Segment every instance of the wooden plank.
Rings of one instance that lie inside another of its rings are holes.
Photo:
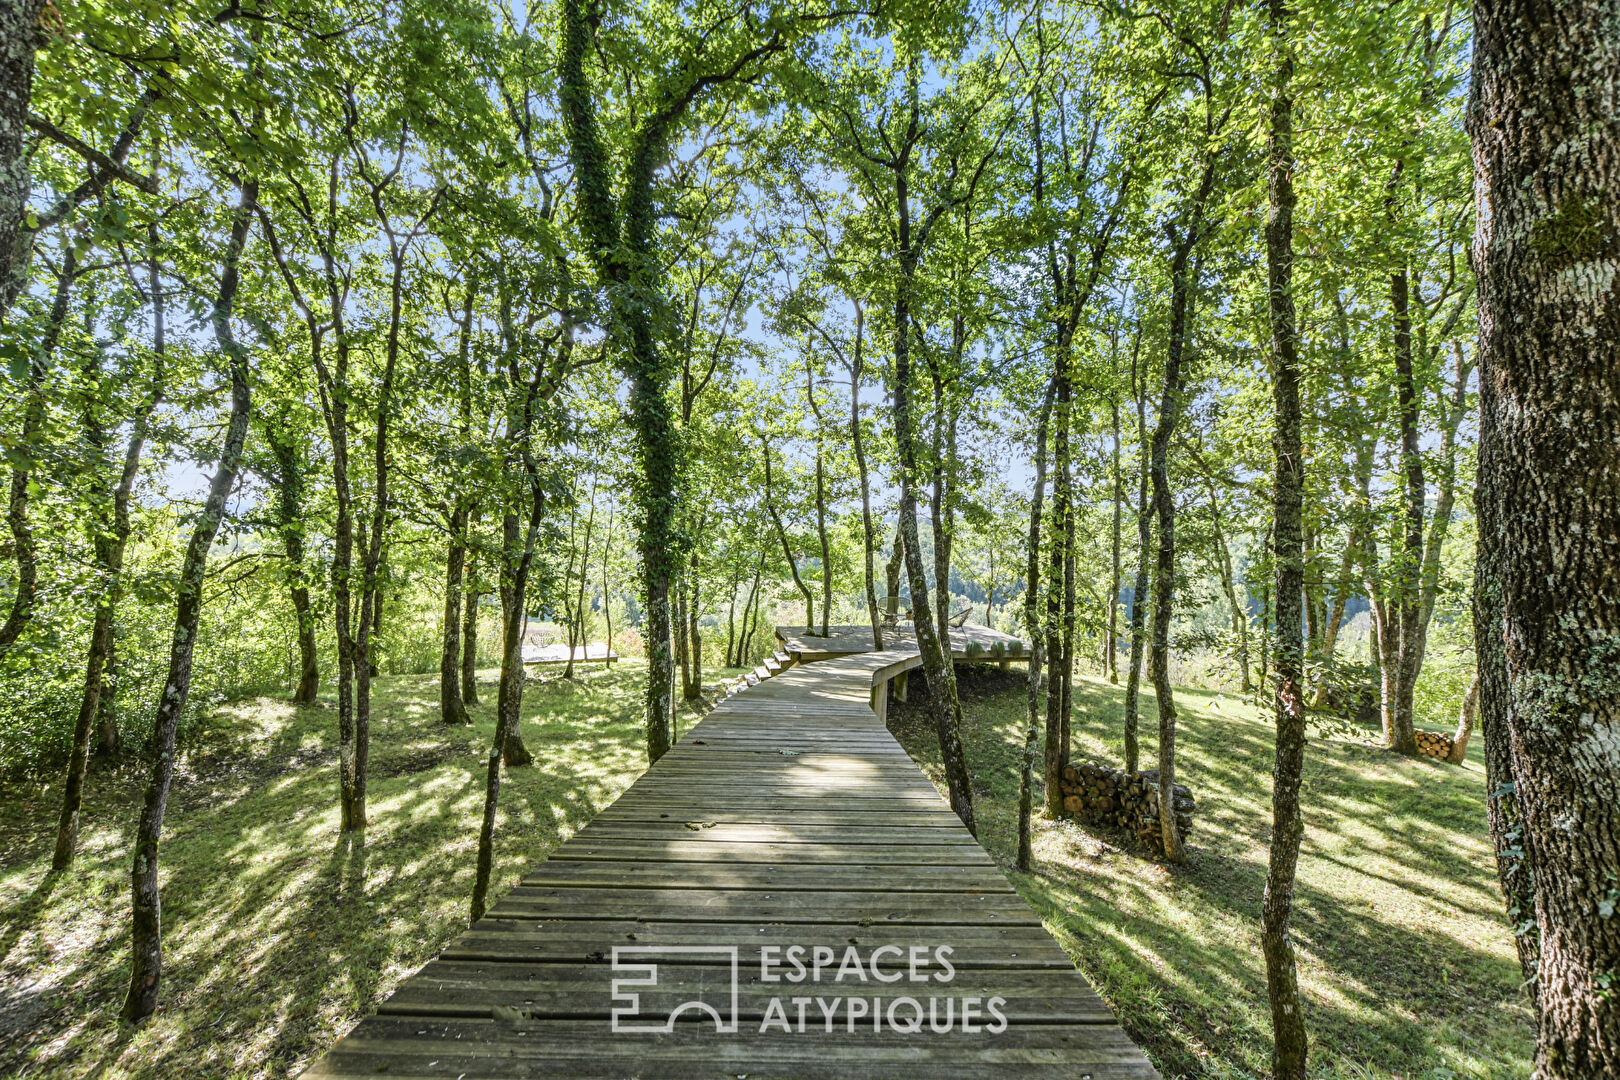
[[[1079,973],[1044,970],[949,970],[926,964],[918,968],[919,981],[909,979],[905,958],[880,957],[878,971],[898,981],[880,983],[863,967],[864,982],[850,974],[837,980],[840,951],[829,949],[819,972],[807,951],[796,970],[788,964],[773,965],[774,982],[762,982],[758,958],[751,954],[737,966],[738,1014],[757,1028],[772,998],[811,997],[891,1001],[903,997],[919,999],[954,997],[1004,998],[1001,1010],[1010,1023],[1111,1024],[1114,1017]],[[389,999],[379,1011],[384,1015],[492,1018],[496,1007],[520,1010],[533,1019],[583,1019],[611,1017],[615,1005],[614,982],[638,977],[634,970],[615,971],[608,960],[590,964],[551,964],[434,960]],[[641,1013],[667,1016],[688,1000],[729,1000],[734,979],[731,965],[683,965],[640,953],[627,963],[657,962],[657,985],[636,988]],[[803,981],[789,982],[786,976],[797,973]],[[864,954],[847,971],[866,961]]]
[[[824,843],[807,840],[791,843],[776,843],[758,840],[719,840],[701,839],[707,830],[683,830],[684,836],[672,835],[660,838],[629,837],[598,833],[573,841],[555,853],[551,860],[610,860],[744,863],[901,866],[959,865],[988,867],[996,865],[983,850],[968,844],[939,845],[908,843]]]
[[[870,891],[719,890],[700,889],[524,887],[513,888],[491,911],[505,918],[606,918],[733,922],[738,921],[805,922],[901,923],[917,925],[1040,925],[1034,913],[1014,893],[955,894]]]
[[[405,1076],[504,1079],[535,1076],[668,1077],[928,1078],[1145,1080],[1156,1075],[1085,980],[869,707],[872,686],[917,664],[916,653],[897,650],[831,659],[814,666],[747,674],[752,687],[722,702],[665,757],[397,992],[307,1074],[314,1077]],[[948,944],[953,968],[946,995],[926,981],[794,984],[763,979],[758,963],[762,948],[795,946],[832,957],[889,947],[891,958]],[[911,1033],[816,1023],[817,996],[836,1009],[861,1000],[862,1021],[898,998],[1001,999],[1002,1029]],[[631,998],[614,994],[613,979],[636,977],[611,965],[614,948],[635,949],[631,962],[656,962],[658,980],[631,990],[639,1013],[658,1023],[678,1012],[670,1031],[650,1035],[614,1034],[610,1017]],[[719,1033],[705,1016],[680,1006],[718,994],[731,1002],[733,962],[715,947],[737,950],[737,1030]],[[811,1011],[811,1027],[787,1034],[763,1023],[797,996]]]
[[[993,864],[980,866],[911,864],[897,874],[894,863],[847,863],[833,867],[825,862],[810,865],[739,861],[712,862],[587,859],[576,861],[551,858],[521,878],[524,886],[559,886],[576,887],[825,892],[831,875],[841,892],[894,893],[998,893],[1016,895]]]
[[[854,923],[791,924],[767,923],[705,923],[623,920],[511,920],[491,917],[480,921],[449,945],[441,955],[443,959],[587,962],[602,962],[614,946],[646,941],[671,946],[711,945],[717,942],[746,942],[751,948],[823,945],[841,949],[854,944],[868,951],[885,946],[910,947],[949,944],[954,950],[950,960],[959,969],[1019,967],[1072,971],[1073,964],[1042,927],[1024,925],[956,926],[943,931],[888,924],[862,926]],[[683,962],[717,964],[726,962],[717,957],[693,954]]]
[[[337,1045],[307,1076],[317,1080],[386,1076],[442,1080],[492,1080],[516,1077],[642,1078],[646,1080],[723,1080],[780,1078],[798,1080],[981,1080],[993,1076],[1037,1080],[1151,1080],[1158,1075],[1124,1033],[1112,1025],[1013,1025],[999,1035],[955,1029],[946,1034],[849,1031],[838,1025],[826,1032],[811,1011],[804,1032],[776,1030],[722,1036],[709,1025],[677,1024],[672,1032],[655,1034],[613,1034],[607,1021],[420,1020],[415,1018],[374,1017]]]

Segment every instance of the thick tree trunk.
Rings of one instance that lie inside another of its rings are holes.
[[[215,337],[230,366],[231,404],[228,423],[215,474],[184,555],[176,587],[176,615],[167,678],[158,702],[151,747],[153,764],[136,832],[131,868],[132,910],[131,972],[128,992],[122,1008],[122,1018],[133,1023],[143,1022],[157,1006],[162,968],[161,901],[159,886],[159,843],[174,766],[175,740],[191,682],[193,656],[200,617],[207,559],[223,515],[226,499],[236,481],[249,421],[250,403],[248,354],[237,342],[230,324],[239,282],[239,265],[253,216],[258,183],[251,181],[243,185],[222,264],[221,283],[211,316]]]
[[[1479,283],[1481,413],[1478,492],[1480,554],[1475,591],[1475,623],[1481,672],[1479,704],[1495,809],[1491,818],[1501,867],[1512,902],[1529,892],[1534,904],[1515,918],[1534,923],[1518,938],[1538,1006],[1536,1080],[1620,1076],[1620,1009],[1611,983],[1620,971],[1620,889],[1620,555],[1620,306],[1613,289],[1620,252],[1620,54],[1614,38],[1620,7],[1614,0],[1585,0],[1555,9],[1518,0],[1476,0],[1471,116],[1478,209],[1473,258]]]
[[[1037,424],[1035,436],[1035,468],[1029,522],[1025,587],[1024,627],[1031,640],[1031,652],[1028,662],[1025,741],[1021,763],[1017,853],[1016,864],[1019,871],[1030,872],[1032,865],[1032,834],[1033,772],[1039,739],[1041,714],[1040,689],[1044,637],[1039,617],[1040,555],[1041,521],[1046,477],[1048,432],[1056,380],[1049,382]]]
[[[1274,432],[1273,538],[1276,592],[1276,749],[1273,772],[1273,824],[1262,910],[1262,942],[1274,1036],[1272,1061],[1275,1080],[1305,1080],[1308,1047],[1290,927],[1299,849],[1303,833],[1300,793],[1306,737],[1306,717],[1303,680],[1305,650],[1301,635],[1301,607],[1305,581],[1302,527],[1305,475],[1294,296],[1292,290],[1292,217],[1294,209],[1291,79],[1294,67],[1287,29],[1289,13],[1286,0],[1269,0],[1270,35],[1276,62],[1271,98],[1268,155],[1269,212],[1266,227]]]
[[[11,305],[25,288],[27,255],[32,233],[25,220],[31,187],[29,161],[27,155],[27,129],[36,52],[44,40],[39,21],[45,6],[44,0],[0,0],[0,323],[4,322]]]

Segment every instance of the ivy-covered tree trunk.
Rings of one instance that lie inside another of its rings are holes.
[[[1307,1040],[1290,926],[1299,849],[1303,833],[1300,793],[1306,738],[1306,710],[1303,677],[1305,650],[1301,635],[1301,609],[1305,583],[1302,525],[1305,481],[1295,303],[1292,283],[1294,187],[1292,78],[1294,67],[1288,25],[1290,14],[1286,0],[1269,0],[1270,42],[1275,53],[1268,144],[1269,210],[1265,230],[1271,336],[1270,355],[1274,417],[1273,549],[1276,589],[1276,696],[1275,700],[1276,746],[1273,773],[1273,824],[1262,910],[1262,944],[1273,1029],[1273,1076],[1278,1080],[1306,1080]]]
[[[1614,290],[1620,250],[1620,55],[1615,36],[1620,7],[1614,0],[1582,0],[1553,8],[1523,0],[1476,0],[1471,115],[1478,208],[1473,257],[1479,285],[1481,415],[1478,493],[1480,548],[1475,590],[1475,624],[1481,673],[1480,707],[1493,800],[1492,825],[1506,893],[1518,912],[1521,963],[1530,971],[1538,1010],[1536,1080],[1568,1080],[1620,1075],[1620,715],[1620,306]]]
[[[305,488],[304,463],[291,433],[268,423],[265,428],[266,439],[276,459],[276,524],[281,536],[286,557],[286,576],[290,598],[294,609],[296,632],[299,651],[299,673],[293,699],[295,704],[309,704],[315,701],[319,685],[318,652],[315,637],[315,622],[304,564],[304,500]]]
[[[27,249],[33,233],[24,223],[31,189],[29,161],[26,153],[28,120],[35,66],[35,54],[41,43],[40,17],[45,7],[44,0],[0,0],[0,323],[4,322],[11,305],[22,292],[26,283]]]
[[[249,180],[242,187],[221,269],[221,282],[212,313],[213,334],[229,366],[231,394],[229,418],[216,469],[185,552],[176,584],[176,616],[166,680],[158,701],[151,746],[152,768],[134,840],[131,868],[132,910],[131,970],[128,992],[122,1007],[123,1019],[140,1024],[156,1009],[162,971],[161,902],[159,886],[159,842],[174,768],[175,738],[190,687],[194,649],[200,620],[207,560],[223,515],[227,497],[236,481],[250,413],[249,357],[236,340],[231,324],[239,281],[239,265],[252,221],[258,184]]]

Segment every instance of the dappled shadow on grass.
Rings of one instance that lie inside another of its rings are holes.
[[[55,792],[35,785],[2,809],[13,842],[0,863],[1,985],[22,988],[5,1012],[25,1022],[0,1026],[0,1075],[56,1076],[215,1077],[291,1075],[327,1046],[466,925],[495,694],[486,672],[485,702],[473,710],[473,728],[441,725],[432,677],[392,676],[377,683],[369,789],[369,828],[346,838],[337,833],[336,713],[330,700],[304,710],[264,697],[225,707],[206,742],[184,753],[162,845],[166,963],[163,1002],[155,1019],[137,1033],[115,1021],[127,976],[127,858],[143,780],[136,768],[94,775],[84,818],[85,849],[76,868],[45,889]],[[623,664],[572,682],[529,686],[525,693],[523,732],[536,764],[508,771],[503,783],[494,893],[504,893],[530,865],[587,822],[641,772],[641,668]]]
[[[1313,1078],[1510,1078],[1528,1076],[1532,1034],[1496,883],[1485,819],[1483,769],[1400,758],[1358,740],[1312,737],[1303,786],[1307,826],[1293,924],[1313,1046]],[[1010,876],[1167,1076],[1249,1077],[1268,1072],[1270,1027],[1258,931],[1269,841],[1273,729],[1268,720],[1233,696],[1178,688],[1178,777],[1199,800],[1188,864],[1173,868],[1154,862],[1119,833],[1045,821],[1037,823],[1034,874]],[[1026,720],[1023,674],[959,670],[968,757],[976,788],[980,839],[1006,868],[1016,848],[1018,773]],[[1123,690],[1098,680],[1075,681],[1074,756],[1120,766]],[[937,780],[937,753],[932,729],[917,701],[890,713],[891,728]],[[1150,694],[1142,705],[1143,765],[1154,765],[1156,716]]]

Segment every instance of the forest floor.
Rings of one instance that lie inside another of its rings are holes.
[[[133,1034],[116,1019],[128,979],[128,853],[145,781],[139,767],[93,771],[83,817],[81,854],[71,874],[47,877],[61,783],[6,783],[0,806],[0,1077],[259,1078],[293,1076],[466,927],[494,716],[494,671],[485,672],[472,728],[440,725],[436,675],[384,677],[376,685],[364,843],[338,838],[336,712],[329,688],[315,707],[295,710],[285,699],[262,697],[222,706],[181,753],[162,844],[165,961],[163,1001],[152,1022]],[[644,768],[640,721],[644,666],[627,660],[606,671],[588,668],[576,684],[551,676],[525,692],[523,733],[537,763],[508,772],[501,791],[494,897],[617,796]]]
[[[440,726],[434,676],[381,679],[373,728],[369,826],[362,846],[337,837],[335,715],[330,697],[303,711],[268,696],[222,706],[183,751],[164,836],[165,994],[155,1020],[134,1034],[116,1022],[127,976],[127,853],[144,781],[138,767],[93,772],[76,870],[46,877],[60,783],[8,783],[0,808],[0,1077],[277,1078],[295,1074],[465,927],[495,693],[488,674],[472,729]],[[1317,1076],[1329,1080],[1506,1080],[1528,1076],[1531,1034],[1483,828],[1483,768],[1397,760],[1368,744],[1337,737],[1312,741],[1306,783],[1308,822],[1295,924]],[[1180,775],[1200,800],[1189,864],[1173,871],[1130,850],[1121,836],[1042,822],[1036,838],[1037,874],[1011,876],[1166,1075],[1232,1080],[1265,1074],[1269,1029],[1257,935],[1269,818],[1270,725],[1230,695],[1181,690]],[[629,661],[569,684],[553,678],[524,694],[524,734],[537,766],[512,771],[503,786],[496,895],[627,787],[641,769],[641,664]],[[1011,869],[1024,707],[1021,675],[966,668],[961,681],[982,840]],[[1121,691],[1083,678],[1076,689],[1076,755],[1117,761]],[[891,726],[937,780],[937,752],[914,679],[912,705],[891,710]]]
[[[1322,1080],[1512,1080],[1529,1076],[1534,1033],[1498,888],[1485,817],[1485,778],[1477,743],[1463,767],[1399,758],[1380,749],[1367,736],[1312,734],[1304,779],[1306,822],[1292,925],[1311,1041],[1312,1077]],[[1021,672],[958,668],[980,838],[1165,1076],[1244,1080],[1269,1073],[1270,1028],[1259,929],[1269,838],[1273,729],[1269,718],[1234,695],[1178,688],[1177,778],[1198,802],[1187,864],[1173,869],[1150,859],[1118,832],[1039,820],[1034,839],[1035,873],[1013,871],[1026,684]],[[1073,757],[1120,766],[1123,691],[1099,679],[1076,678]],[[944,790],[933,729],[914,678],[911,703],[889,709],[890,727]],[[1150,693],[1142,699],[1144,768],[1155,763],[1156,705]]]

